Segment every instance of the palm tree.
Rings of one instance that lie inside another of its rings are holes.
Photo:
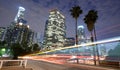
[[[75,25],[76,29],[75,28],[76,31],[76,39],[75,44],[77,45],[78,44],[77,39],[77,20],[80,14],[82,14],[82,11],[80,7],[79,6],[76,6],[72,7],[72,9],[70,9],[71,14],[74,19],[75,17],[76,23],[76,27]]]
[[[84,21],[87,26],[88,29],[91,34],[91,39],[92,43],[95,39],[95,42],[97,40],[96,35],[95,31],[96,33],[95,29],[95,23],[98,18],[97,13],[98,12],[94,10],[90,10],[86,16],[85,15]],[[99,56],[98,52],[98,48],[96,46],[97,54]],[[95,38],[93,38],[93,31],[94,29],[94,34]],[[94,60],[96,66],[96,59],[94,56],[94,58],[95,62]],[[95,47],[94,49],[94,55],[95,57]],[[98,61],[99,61],[99,57],[98,56]]]
[[[98,17],[97,15],[97,11],[93,10],[90,10],[86,16],[85,16],[84,20],[87,26],[87,27],[91,34],[91,41],[93,42],[94,41],[93,37],[93,33],[92,32],[95,28],[95,23]],[[95,35],[96,35],[96,34],[95,33]]]

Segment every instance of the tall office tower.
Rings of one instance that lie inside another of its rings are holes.
[[[4,39],[5,32],[6,28],[4,27],[0,27],[0,41],[3,41]]]
[[[30,28],[28,31],[28,33],[25,38],[26,38],[27,45],[30,47],[33,43],[34,37],[34,30],[33,32]],[[24,39],[23,38],[23,40],[24,40]]]
[[[80,25],[82,26],[78,26],[78,44],[81,44],[86,42],[85,33],[84,26]]]
[[[65,22],[65,18],[58,10],[54,9],[55,10],[51,10],[49,14],[49,18],[46,23],[44,36],[44,40],[43,44],[44,42],[44,47],[48,49],[52,49],[60,47],[63,47],[64,45],[66,34],[65,30],[66,30]]]
[[[19,7],[18,12],[14,20],[16,24],[17,23],[23,22],[24,23],[25,22],[24,17],[25,8],[21,7]]]
[[[29,29],[29,25],[27,25],[24,19],[24,13],[25,9],[23,7],[19,7],[17,15],[15,18],[14,22],[11,23],[9,27],[7,27],[7,33],[6,31],[5,41],[10,44],[13,43],[18,43],[22,44],[25,43],[29,44],[29,41],[32,39],[27,39],[31,37],[31,35],[33,35],[32,31]]]

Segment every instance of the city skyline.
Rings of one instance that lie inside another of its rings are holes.
[[[83,12],[78,19],[78,26],[81,25],[83,25],[85,28],[85,32],[87,37],[90,37],[89,33],[85,24],[83,20],[84,16],[88,13],[89,10],[94,9],[98,11],[98,19],[95,25],[96,27],[97,36],[99,40],[113,37],[120,36],[120,26],[119,21],[120,15],[119,17],[120,11],[120,6],[119,8],[120,2],[119,0],[112,1],[114,0],[105,0],[107,1],[102,0],[98,1],[98,0],[79,0],[60,0],[43,0],[45,1],[37,0],[11,0],[13,1],[7,0],[0,0],[0,26],[5,27],[9,26],[14,19],[17,13],[17,11],[20,5],[26,9],[25,14],[25,20],[29,21],[26,23],[31,26],[29,27],[36,32],[40,32],[43,37],[45,26],[46,21],[49,17],[49,14],[50,10],[54,9],[58,9],[65,17],[65,22],[67,27],[66,30],[67,37],[75,37],[75,21],[70,14],[70,11],[69,11],[73,6],[78,5],[80,6],[83,11]]]

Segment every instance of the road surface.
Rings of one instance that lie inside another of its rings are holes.
[[[104,68],[100,67],[90,66],[85,65],[81,65],[67,64],[61,64],[63,65],[51,63],[37,60],[28,60],[28,62],[27,67],[32,68],[34,69],[32,70],[120,70],[118,69]]]

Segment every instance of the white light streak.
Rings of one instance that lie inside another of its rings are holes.
[[[73,48],[82,47],[83,46],[87,46],[99,44],[102,44],[111,42],[120,41],[120,37],[114,37],[116,38],[112,38],[99,41],[95,42],[87,43],[79,45],[72,46],[61,48],[59,48],[57,49],[44,52],[41,53],[47,53],[55,51],[68,49]],[[39,53],[38,52],[38,54],[39,54]]]

